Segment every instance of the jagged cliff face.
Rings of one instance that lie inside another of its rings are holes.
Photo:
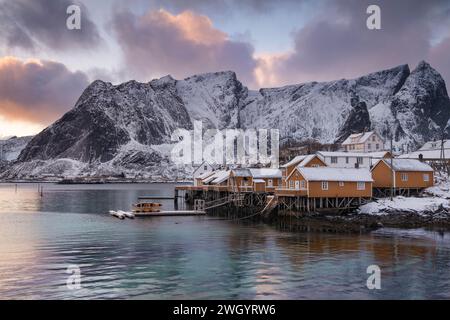
[[[169,76],[146,83],[132,81],[116,86],[100,81],[93,82],[84,92],[73,109],[52,125],[36,136],[20,154],[19,162],[5,174],[10,177],[20,176],[26,171],[39,175],[41,168],[47,168],[46,173],[53,172],[55,166],[73,174],[109,174],[113,172],[148,172],[172,176],[176,170],[168,158],[170,147],[170,134],[177,128],[191,129],[195,120],[202,120],[205,128],[279,128],[281,139],[289,138],[298,140],[313,138],[325,144],[343,139],[351,133],[374,128],[382,136],[394,135],[395,145],[401,149],[413,148],[436,136],[447,123],[450,116],[450,103],[443,78],[425,62],[421,62],[412,73],[407,65],[373,73],[356,79],[318,83],[314,82],[256,91],[249,90],[239,82],[233,72],[222,72],[199,75],[177,81]]]

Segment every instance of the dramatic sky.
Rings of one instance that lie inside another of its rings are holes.
[[[420,60],[427,60],[450,84],[450,0],[444,0],[231,0],[90,0],[0,0],[0,136],[35,134],[72,108],[83,89],[92,81],[98,79],[118,83],[132,79],[146,81],[169,74],[178,79],[198,73],[233,69],[244,84],[251,88],[269,87],[309,81],[322,81],[353,77],[406,63],[413,69]],[[72,4],[81,6],[81,30],[68,30],[66,26],[67,7]],[[366,26],[367,8],[371,3],[381,7],[381,30],[369,30]]]

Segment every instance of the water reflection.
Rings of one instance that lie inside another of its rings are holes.
[[[239,223],[207,217],[172,217],[120,221],[103,213],[110,208],[125,209],[140,195],[160,194],[173,191],[172,186],[162,185],[83,186],[45,186],[42,199],[37,192],[37,186],[30,185],[16,193],[12,187],[0,186],[0,298],[52,298],[63,299],[78,298],[193,299],[200,298],[261,299],[338,298],[343,299],[366,298],[372,299],[401,298],[450,298],[450,235],[422,230],[411,231],[387,229],[364,235],[335,235],[312,233],[295,233],[280,231],[263,224]],[[366,267],[372,264],[378,264],[382,270],[382,291],[371,291],[366,288]],[[66,288],[67,267],[72,264],[79,265],[82,273],[82,289],[73,291]],[[13,205],[19,201],[25,202],[25,206]],[[169,199],[167,206],[173,205]]]

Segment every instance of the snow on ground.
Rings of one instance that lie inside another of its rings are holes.
[[[427,195],[444,198],[446,199],[450,199],[450,181],[439,176],[436,177],[438,181],[433,187],[428,188],[423,192]]]
[[[423,214],[431,212],[439,212],[441,209],[450,210],[450,201],[440,197],[407,197],[397,196],[399,197],[394,197],[392,201],[389,199],[382,199],[374,201],[362,206],[359,209],[359,213],[364,214],[380,215],[398,212]]]

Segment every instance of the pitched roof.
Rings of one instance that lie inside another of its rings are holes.
[[[262,178],[282,178],[282,173],[280,169],[266,168],[250,168],[249,170],[250,172],[252,177],[257,179]]]
[[[301,167],[297,169],[307,181],[331,181],[364,182],[373,182],[371,172],[367,169],[342,168],[320,167]]]
[[[411,171],[428,172],[433,171],[433,168],[427,164],[418,160],[412,159],[401,159],[395,158],[397,159],[392,159],[393,165],[393,170],[396,171]],[[373,166],[372,170],[378,165],[380,161],[382,161],[389,167],[391,167],[391,160],[380,160]]]
[[[429,141],[424,144],[419,150],[419,151],[428,150],[440,150],[441,148],[442,141],[441,140],[438,140],[434,141]],[[444,149],[450,149],[450,140],[444,140]]]
[[[308,155],[301,155],[294,157],[294,158],[285,164],[281,166],[281,167],[285,168],[291,166],[296,165],[304,160],[307,156]]]
[[[225,176],[228,177],[229,173],[229,171],[225,170],[220,170],[213,173],[213,174],[203,179],[203,183],[205,183],[207,184],[214,181],[217,178]]]
[[[391,152],[388,151],[381,151],[377,152],[372,152],[364,153],[371,157],[377,159],[381,159],[385,157],[385,156]]]
[[[319,151],[316,153],[320,156],[325,157],[371,157],[368,153],[350,152],[341,152],[323,151]]]
[[[249,169],[245,168],[241,168],[237,169],[232,169],[234,176],[239,177],[251,177],[252,175]]]
[[[422,154],[423,159],[427,160],[428,159],[436,160],[441,159],[441,150],[439,149],[437,150],[421,150],[413,152],[406,154],[401,155],[397,158],[404,159],[419,159],[419,155]],[[444,149],[444,153],[445,159],[450,159],[450,149]]]
[[[211,183],[214,184],[219,184],[225,181],[229,178],[230,172],[231,171],[225,170],[227,171],[223,170],[218,173],[216,177]]]
[[[209,171],[207,172],[206,172],[197,177],[197,179],[201,179],[202,180],[214,174],[214,172],[213,171]]]
[[[341,144],[344,145],[358,143],[364,143],[371,136],[376,133],[374,131],[371,131],[367,132],[351,134],[347,139]]]

